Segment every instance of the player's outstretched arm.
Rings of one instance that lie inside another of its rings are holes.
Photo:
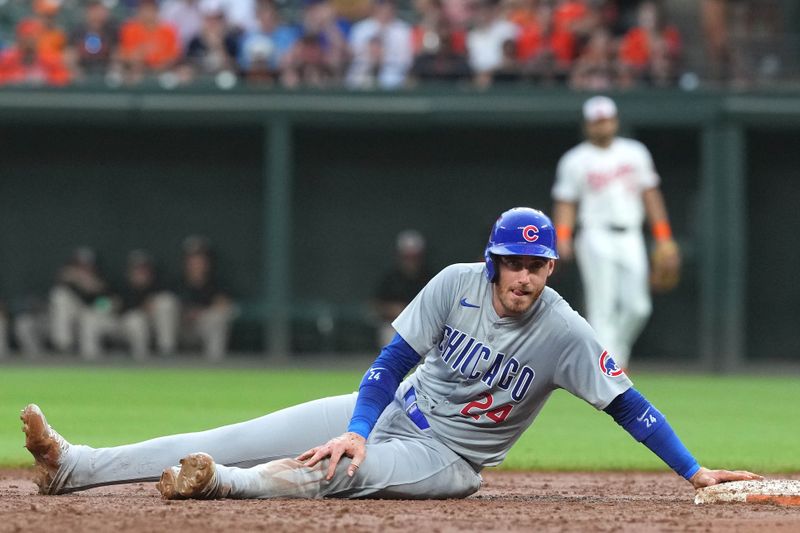
[[[631,387],[608,405],[604,411],[613,417],[616,422],[659,457],[676,472],[692,484],[696,489],[725,482],[744,480],[761,480],[761,476],[745,471],[711,470],[701,466],[680,440],[663,415],[635,389]]]
[[[688,481],[697,489],[704,487],[710,486],[725,482],[735,481],[762,480],[763,476],[746,471],[711,470],[703,467],[700,468]]]
[[[298,456],[296,460],[303,461],[307,467],[313,467],[321,461],[327,458],[331,458],[327,472],[326,480],[331,480],[335,472],[336,467],[343,456],[351,457],[351,463],[347,470],[348,476],[352,477],[363,461],[366,455],[366,439],[362,436],[353,432],[347,432],[342,435],[329,440],[326,444],[311,449]]]

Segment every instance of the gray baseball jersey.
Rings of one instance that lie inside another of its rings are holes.
[[[532,308],[522,317],[500,318],[492,306],[492,285],[485,277],[483,263],[451,265],[436,275],[392,324],[398,332],[425,360],[403,384],[416,388],[417,407],[424,414],[437,438],[477,468],[499,464],[522,433],[533,421],[553,391],[562,388],[583,399],[598,409],[603,409],[618,395],[631,387],[632,383],[598,342],[590,326],[556,291],[547,287]]]

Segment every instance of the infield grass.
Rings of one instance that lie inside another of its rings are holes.
[[[247,419],[300,402],[354,391],[362,373],[288,370],[45,368],[0,368],[0,466],[17,466],[31,464],[30,456],[24,448],[18,413],[30,401],[40,404],[53,426],[72,442],[100,446],[117,445],[172,433],[194,431]],[[743,468],[767,473],[800,471],[800,383],[797,377],[724,377],[656,375],[634,375],[635,386],[665,414],[682,439],[703,465],[713,468]],[[519,439],[502,468],[543,470],[667,470],[665,465],[614,423],[609,417],[562,391],[557,391],[529,430]]]

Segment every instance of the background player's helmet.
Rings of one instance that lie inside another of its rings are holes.
[[[541,211],[525,207],[517,207],[502,213],[492,228],[484,254],[486,266],[485,273],[489,281],[494,281],[497,274],[496,266],[493,255],[524,255],[542,257],[550,259],[558,259],[556,248],[556,234],[552,221]]]

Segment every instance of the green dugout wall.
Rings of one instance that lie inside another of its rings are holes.
[[[216,244],[221,278],[241,303],[243,314],[237,325],[234,348],[280,355],[298,351],[373,350],[367,303],[382,271],[391,266],[394,235],[412,226],[429,237],[431,268],[478,259],[494,216],[507,207],[526,204],[550,209],[549,193],[558,156],[580,140],[579,109],[585,95],[554,91],[416,92],[395,94],[313,93],[125,92],[71,91],[0,91],[0,151],[3,161],[0,197],[0,295],[15,310],[28,294],[45,295],[57,267],[77,244],[94,245],[111,279],[119,280],[127,250],[142,246],[155,252],[169,278],[179,276],[179,243],[187,234],[204,233]],[[731,370],[747,360],[800,359],[796,328],[800,310],[800,252],[792,241],[800,225],[796,214],[798,153],[793,137],[800,126],[800,98],[784,95],[649,92],[616,94],[626,129],[649,146],[661,175],[676,235],[685,252],[685,277],[677,292],[655,298],[655,312],[636,349],[637,358],[680,363],[698,361],[708,369]],[[562,265],[552,284],[578,307],[582,304],[575,266]]]

